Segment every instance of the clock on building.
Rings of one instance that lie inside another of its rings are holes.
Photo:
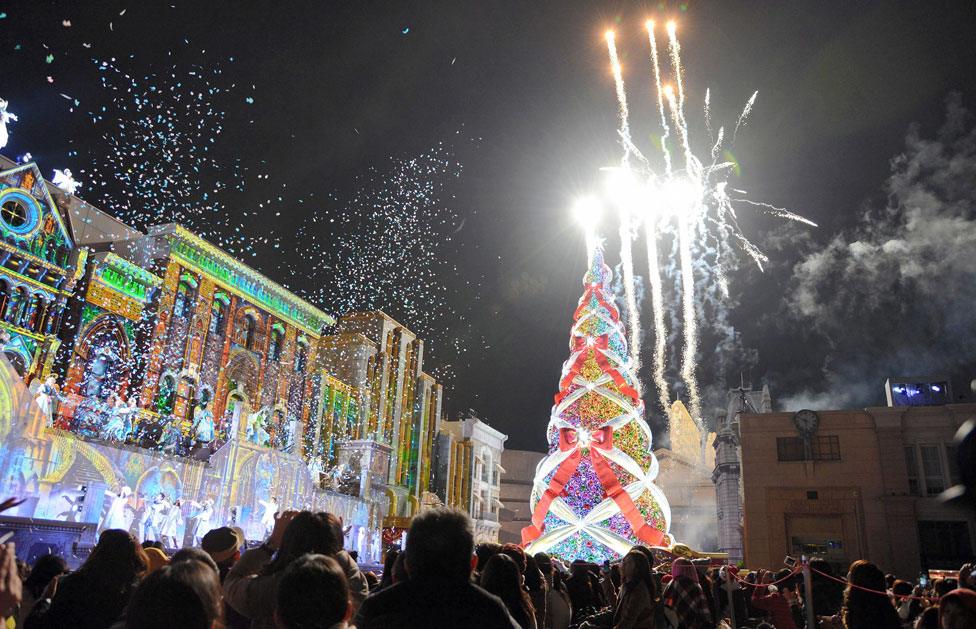
[[[811,435],[816,432],[819,422],[819,418],[816,412],[806,409],[795,412],[793,416],[793,421],[798,431],[804,435]]]

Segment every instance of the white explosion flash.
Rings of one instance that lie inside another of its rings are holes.
[[[652,377],[661,406],[666,411],[671,404],[666,374],[666,325],[658,242],[664,234],[677,239],[677,261],[680,272],[680,308],[683,328],[680,373],[687,392],[689,412],[700,426],[704,422],[695,367],[699,343],[694,274],[695,253],[706,242],[736,242],[761,270],[768,258],[739,230],[734,203],[746,203],[770,215],[815,226],[812,222],[786,209],[742,198],[744,191],[732,189],[735,199],[729,193],[726,180],[736,164],[721,160],[726,135],[723,127],[718,129],[706,163],[694,155],[685,110],[685,98],[679,42],[674,21],[666,26],[672,86],[663,81],[653,20],[646,22],[657,108],[662,130],[660,138],[664,170],[655,169],[635,145],[630,134],[627,98],[613,31],[605,33],[619,108],[619,133],[623,150],[620,168],[612,169],[611,192],[619,210],[623,281],[630,319],[631,343],[635,364],[639,355],[640,323],[636,305],[632,251],[633,227],[637,218],[642,217],[646,239],[652,316],[655,337]],[[732,136],[733,140],[751,112],[759,94],[753,93],[736,122]],[[710,95],[705,93],[705,125],[711,135]],[[717,282],[724,292],[727,281],[721,268],[715,268]]]

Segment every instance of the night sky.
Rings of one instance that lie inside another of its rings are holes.
[[[12,158],[29,151],[45,173],[68,165],[82,182],[111,177],[104,166],[110,123],[93,124],[86,112],[109,98],[92,59],[106,60],[137,77],[176,66],[214,72],[214,106],[224,115],[218,140],[196,177],[239,181],[218,193],[220,209],[182,217],[173,207],[142,211],[145,224],[156,222],[155,213],[181,219],[257,268],[331,312],[378,305],[425,337],[428,369],[446,378],[451,415],[471,408],[509,436],[508,448],[541,449],[585,264],[584,239],[568,213],[575,198],[598,187],[600,167],[618,162],[616,104],[602,34],[615,27],[630,98],[635,140],[650,152],[655,126],[644,19],[678,19],[691,124],[700,131],[705,87],[711,88],[712,119],[731,125],[754,90],[760,98],[733,151],[742,168],[732,184],[756,199],[791,208],[819,224],[818,229],[789,224],[742,209],[740,227],[772,260],[762,275],[745,260],[732,276],[727,315],[737,334],[717,357],[714,345],[703,345],[700,372],[712,420],[728,384],[769,382],[777,409],[881,405],[886,376],[943,373],[953,377],[957,397],[967,395],[976,370],[974,303],[976,296],[976,142],[970,110],[976,110],[976,20],[972,3],[730,2],[646,3],[598,2],[160,2],[7,2],[0,7],[0,94],[19,117],[4,153]],[[360,280],[354,297],[340,298],[349,270],[324,261],[331,242],[353,237],[358,204],[402,163],[433,150],[449,163],[433,173],[445,211],[423,207],[415,215],[433,227],[412,225],[402,238],[428,238],[426,291]],[[189,185],[182,200],[187,207],[214,202]],[[648,396],[652,427],[662,429],[661,415]],[[98,190],[119,194],[126,186],[111,181]],[[111,211],[83,187],[78,196]],[[616,264],[616,243],[610,238],[607,257]]]

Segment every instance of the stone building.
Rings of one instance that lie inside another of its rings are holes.
[[[715,501],[717,512],[718,549],[729,556],[730,561],[734,562],[743,560],[743,482],[741,474],[742,454],[740,432],[740,416],[745,413],[762,414],[772,412],[772,403],[769,388],[765,384],[761,390],[753,390],[742,383],[740,387],[729,391],[726,415],[718,418],[715,437],[711,442],[715,452],[712,479],[715,489]]]
[[[352,460],[367,461],[383,461],[389,517],[398,518],[397,524],[401,526],[419,511],[423,494],[429,492],[436,438],[441,425],[443,390],[433,377],[423,371],[424,343],[414,333],[381,311],[350,313],[341,319],[334,334],[324,337],[318,366],[322,380],[322,403],[316,416],[315,441],[310,447],[321,454],[326,465],[347,464]]]
[[[739,417],[742,484],[744,488],[744,556],[748,566],[779,566],[785,555],[820,555],[843,572],[853,559],[866,558],[878,564],[883,570],[911,580],[921,569],[954,568],[971,559],[976,531],[972,513],[943,504],[937,496],[957,479],[952,438],[961,424],[976,415],[976,403],[935,406],[890,407],[758,415],[742,413]]]
[[[507,435],[493,428],[470,411],[466,418],[456,421],[446,421],[441,424],[447,446],[443,451],[449,454],[450,460],[445,467],[449,470],[444,487],[446,494],[445,503],[469,512],[474,520],[476,542],[496,542],[499,538],[499,513],[504,506],[500,499],[503,451]]]
[[[531,510],[530,499],[537,465],[545,457],[544,453],[532,451],[506,449],[502,454],[502,467],[506,471],[502,474],[500,488],[500,499],[504,506],[499,513],[500,526],[499,543],[521,543],[521,530],[531,523]]]
[[[671,511],[671,523],[670,532],[675,541],[699,551],[716,551],[718,546],[717,538],[716,495],[711,476],[715,463],[714,451],[709,445],[715,433],[704,433],[691,417],[681,401],[675,401],[671,408],[669,426],[670,448],[658,448],[654,450],[660,469],[656,482],[667,497]]]

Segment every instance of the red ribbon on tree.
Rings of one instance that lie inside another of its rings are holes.
[[[600,305],[607,311],[614,323],[619,322],[619,314],[616,308],[607,302],[600,291],[599,284],[592,283],[587,285],[582,297],[573,317],[574,321],[578,321],[588,304],[590,298],[595,298]]]
[[[559,383],[559,391],[554,398],[556,406],[570,393],[569,388],[576,376],[581,373],[587,357],[586,347],[591,347],[595,359],[603,372],[609,375],[617,386],[620,393],[628,397],[637,405],[641,404],[641,398],[637,392],[611,364],[604,353],[608,349],[609,335],[602,335],[598,337],[576,337],[573,347],[573,352],[578,354],[572,366]],[[589,342],[588,338],[592,338],[592,343]]]
[[[572,451],[570,455],[560,463],[543,495],[537,503],[532,516],[532,524],[522,529],[522,545],[526,546],[540,536],[544,529],[544,519],[553,500],[562,494],[565,485],[576,471],[583,456],[583,448],[588,448],[591,462],[604,489],[605,495],[613,499],[628,522],[638,539],[652,546],[660,544],[664,537],[663,532],[651,526],[646,522],[630,496],[622,486],[606,458],[600,451],[611,451],[613,447],[613,431],[611,427],[602,427],[587,434],[586,443],[580,443],[579,432],[574,428],[565,427],[559,429],[559,449],[564,452]]]

